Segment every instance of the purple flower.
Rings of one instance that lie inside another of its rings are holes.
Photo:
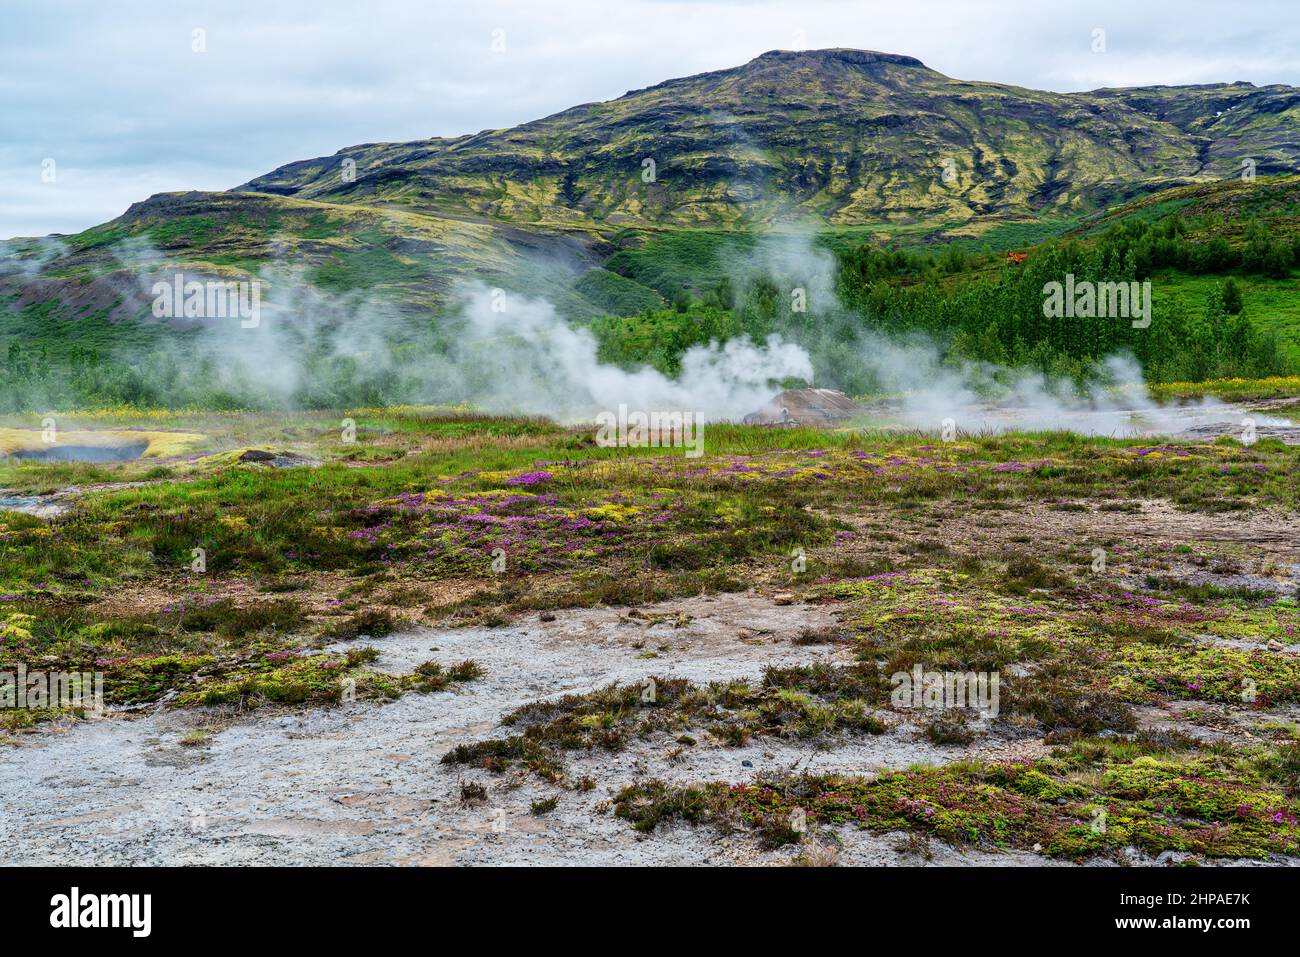
[[[508,479],[507,483],[511,485],[533,485],[548,481],[553,478],[553,474],[546,471],[521,473]]]

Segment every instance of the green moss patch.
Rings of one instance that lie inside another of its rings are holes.
[[[845,824],[876,831],[922,831],[952,844],[991,850],[1014,848],[1038,850],[1049,856],[1078,859],[1094,855],[1114,855],[1131,846],[1153,855],[1165,851],[1186,851],[1210,857],[1267,857],[1300,852],[1300,807],[1290,795],[1251,769],[1252,756],[1234,762],[1219,756],[1132,743],[1127,755],[1105,743],[1085,742],[1046,761],[972,762],[883,773],[873,778],[808,774],[763,777],[751,784],[708,784],[676,788],[656,781],[625,788],[615,799],[615,813],[641,831],[650,832],[663,822],[675,820],[755,829],[772,845],[797,842],[806,828]]]

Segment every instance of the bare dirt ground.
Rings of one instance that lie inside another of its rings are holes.
[[[1061,503],[1021,502],[1001,508],[975,511],[944,503],[910,516],[906,522],[873,514],[836,513],[836,517],[861,529],[860,541],[836,548],[841,555],[881,548],[883,531],[897,558],[904,558],[917,542],[931,541],[954,551],[983,554],[1024,550],[1040,555],[1070,556],[1082,567],[1092,563],[1094,546],[1108,549],[1109,572],[1128,577],[1134,585],[1142,574],[1155,573],[1192,584],[1245,587],[1289,595],[1300,592],[1300,518],[1284,513],[1248,512],[1219,515],[1183,511],[1167,500],[1139,500],[1125,503],[1124,510],[1111,510],[1081,500]]]
[[[598,785],[588,792],[559,787],[521,770],[502,775],[438,763],[452,746],[503,735],[500,718],[528,702],[590,691],[613,682],[640,684],[652,675],[706,681],[760,677],[763,667],[852,660],[846,646],[793,644],[800,631],[834,624],[830,605],[781,604],[754,591],[670,601],[640,609],[600,608],[534,614],[506,627],[415,628],[367,643],[381,650],[376,669],[400,674],[431,658],[447,664],[469,658],[483,665],[487,675],[454,691],[409,695],[393,703],[358,702],[300,712],[259,711],[245,714],[163,709],[53,727],[23,736],[17,746],[0,749],[0,832],[10,864],[608,864],[787,863],[796,850],[764,851],[749,834],[723,835],[707,827],[662,827],[645,839],[611,813],[608,802],[619,789],[640,779],[748,782],[759,772],[798,769],[863,773],[966,758],[1041,758],[1048,750],[1040,740],[981,737],[971,746],[935,746],[902,718],[884,735],[835,740],[826,746],[763,739],[737,749],[701,736],[696,746],[682,748],[669,735],[638,741],[620,752],[570,755],[570,781],[590,776]],[[1016,511],[957,516],[940,507],[891,526],[901,547],[936,534],[951,548],[989,551],[1033,541],[1037,549],[1058,552],[1073,544],[1085,557],[1092,542],[1109,538],[1150,545],[1166,557],[1180,542],[1221,547],[1232,574],[1199,566],[1170,566],[1181,577],[1244,580],[1294,589],[1300,568],[1300,530],[1294,520],[1265,515],[1220,518],[1178,511],[1165,502],[1144,502],[1131,512],[1074,511],[1033,502]],[[841,827],[829,836],[842,864],[1043,864],[1044,858],[1025,852],[987,853]],[[1177,702],[1168,709],[1142,709],[1143,727],[1178,727],[1208,740],[1251,735],[1239,716],[1200,707],[1192,721]],[[460,797],[465,781],[485,785],[487,798],[468,807]],[[532,802],[555,797],[559,805],[547,814],[533,814]],[[1138,574],[1144,563],[1132,560],[1116,572]]]
[[[832,623],[826,607],[777,604],[749,593],[670,601],[630,618],[624,608],[557,612],[552,622],[533,617],[509,628],[417,629],[371,643],[383,653],[375,667],[400,673],[431,657],[447,662],[473,657],[488,673],[459,691],[410,695],[392,703],[359,702],[294,714],[261,712],[214,721],[212,714],[166,711],[132,719],[111,717],[23,736],[21,745],[0,751],[0,828],[9,864],[583,864],[783,863],[795,851],[763,852],[747,835],[722,836],[707,828],[662,828],[646,840],[609,812],[607,802],[618,789],[644,775],[669,780],[748,780],[758,771],[799,768],[860,772],[968,757],[1038,757],[1039,742],[982,740],[974,748],[936,748],[902,722],[886,733],[819,751],[806,744],[765,741],[735,748],[704,740],[685,750],[670,739],[640,741],[621,752],[573,757],[571,777],[598,776],[598,788],[585,792],[563,789],[523,773],[501,776],[438,764],[442,755],[456,744],[499,735],[500,716],[527,702],[660,675],[703,681],[758,676],[764,666],[849,659],[840,646],[797,646],[789,640],[801,630]],[[918,844],[844,828],[837,836],[841,863],[923,863]],[[1036,854],[962,852],[934,843],[930,863],[958,865],[1040,863]],[[469,808],[461,803],[460,784],[468,779],[488,787],[488,799]],[[181,738],[203,727],[218,729],[202,744],[182,745]],[[560,799],[555,811],[535,816],[529,805],[550,796]]]

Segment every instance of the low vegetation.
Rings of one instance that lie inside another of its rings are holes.
[[[668,820],[751,831],[773,846],[841,825],[917,833],[960,846],[1032,849],[1069,859],[1131,852],[1266,857],[1295,852],[1296,742],[1284,715],[1300,698],[1296,661],[1297,595],[1267,576],[1260,554],[1197,531],[1295,513],[1300,449],[1273,440],[1193,442],[1090,438],[1064,433],[959,436],[946,443],[926,434],[712,425],[701,459],[669,449],[598,448],[585,433],[535,420],[410,408],[358,413],[356,443],[339,441],[334,414],[268,418],[169,413],[150,425],[198,434],[208,449],[294,446],[316,463],[279,468],[229,452],[92,466],[103,488],[82,493],[59,519],[0,511],[0,671],[24,664],[103,673],[106,704],[113,708],[292,709],[473,688],[482,665],[436,659],[397,674],[384,670],[375,642],[421,623],[503,625],[522,615],[597,604],[641,606],[667,598],[754,587],[832,609],[836,623],[792,633],[790,646],[834,660],[756,669],[751,678],[695,683],[662,671],[654,679],[517,705],[496,732],[463,741],[442,758],[447,769],[510,786],[520,772],[580,793],[593,788],[592,761],[630,751],[685,763],[702,750],[776,742],[826,750],[899,740],[934,755],[932,764],[871,775],[768,775],[751,783],[639,781],[615,796],[613,811],[647,833]],[[893,698],[897,675],[916,668],[1001,675],[997,712],[918,713]],[[66,463],[0,463],[0,485],[35,490],[64,483],[83,466]],[[6,712],[3,731],[15,736],[78,713],[53,708]],[[1201,383],[1227,396],[1286,394],[1287,381]],[[1040,742],[1051,754],[1013,759],[998,756],[1018,742]],[[1124,534],[1123,522],[1156,521],[1157,536]],[[121,427],[130,413],[99,413],[84,423]],[[561,813],[555,795],[538,799],[534,814]],[[461,800],[473,805],[482,782],[467,777]],[[1152,710],[1177,716],[1153,728]]]

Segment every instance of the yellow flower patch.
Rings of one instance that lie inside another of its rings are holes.
[[[582,514],[586,517],[595,521],[607,521],[622,522],[630,520],[645,510],[635,506],[616,503],[608,503],[601,506],[583,510]]]

